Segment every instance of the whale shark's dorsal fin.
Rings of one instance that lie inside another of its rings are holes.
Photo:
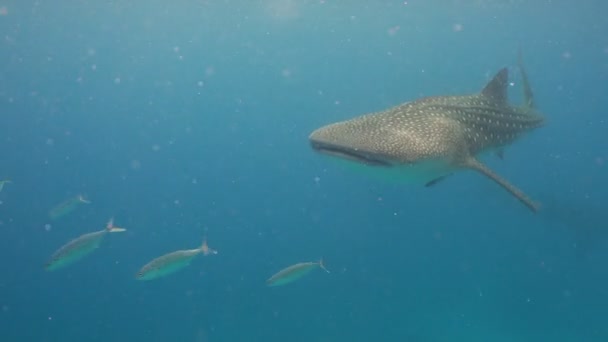
[[[507,97],[508,74],[508,68],[504,68],[499,71],[489,83],[485,86],[481,92],[481,95],[487,97],[500,104],[507,104],[508,96]]]

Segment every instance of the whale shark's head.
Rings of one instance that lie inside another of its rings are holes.
[[[390,149],[377,144],[382,140],[374,139],[375,132],[365,129],[364,125],[351,125],[349,121],[336,123],[322,127],[312,132],[309,139],[312,148],[319,153],[357,163],[373,166],[391,167],[394,163]]]
[[[431,114],[423,118],[418,117],[417,106],[406,104],[392,109],[387,112],[366,115],[349,120],[334,123],[318,128],[310,134],[309,139],[312,148],[320,153],[371,166],[391,167],[392,166],[413,164],[424,160],[444,157],[453,151],[454,144],[449,143],[454,139],[457,127],[453,127],[454,123],[442,116],[435,117]]]

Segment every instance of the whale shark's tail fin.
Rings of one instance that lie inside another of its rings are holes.
[[[534,98],[532,90],[523,63],[522,48],[521,50],[521,46],[518,50],[518,68],[519,68],[522,80],[523,85],[522,83],[524,102],[524,108],[535,108]]]

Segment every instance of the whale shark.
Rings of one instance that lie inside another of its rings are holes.
[[[524,134],[544,124],[544,117],[535,108],[533,94],[520,55],[518,68],[521,75],[524,102],[520,105],[510,104],[508,99],[509,69],[505,67],[499,70],[480,92],[466,95],[432,96],[421,98],[380,111],[366,114],[344,121],[332,123],[314,130],[309,137],[311,147],[316,151],[389,178],[421,183],[431,187],[458,170],[475,170],[498,184],[535,213],[541,207],[521,190],[500,176],[479,160],[479,156],[489,152],[502,157],[503,150]]]

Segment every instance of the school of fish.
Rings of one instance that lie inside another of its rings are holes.
[[[107,234],[125,232],[125,228],[115,227],[113,217],[107,223],[104,229],[83,234],[67,242],[54,252],[43,268],[47,271],[55,271],[71,265],[89,255],[98,249]],[[217,250],[210,248],[207,243],[207,239],[205,237],[202,243],[198,248],[173,251],[155,258],[143,265],[135,275],[135,279],[142,281],[148,281],[168,276],[187,267],[199,255],[205,256],[218,254]],[[325,267],[322,260],[315,262],[303,262],[295,264],[279,271],[266,281],[268,286],[281,286],[292,282],[311,272],[315,268],[319,267],[329,273]],[[56,220],[73,212],[82,204],[92,203],[81,194],[61,202],[49,211],[49,216],[52,220]],[[11,181],[0,181],[0,191],[4,185]]]

